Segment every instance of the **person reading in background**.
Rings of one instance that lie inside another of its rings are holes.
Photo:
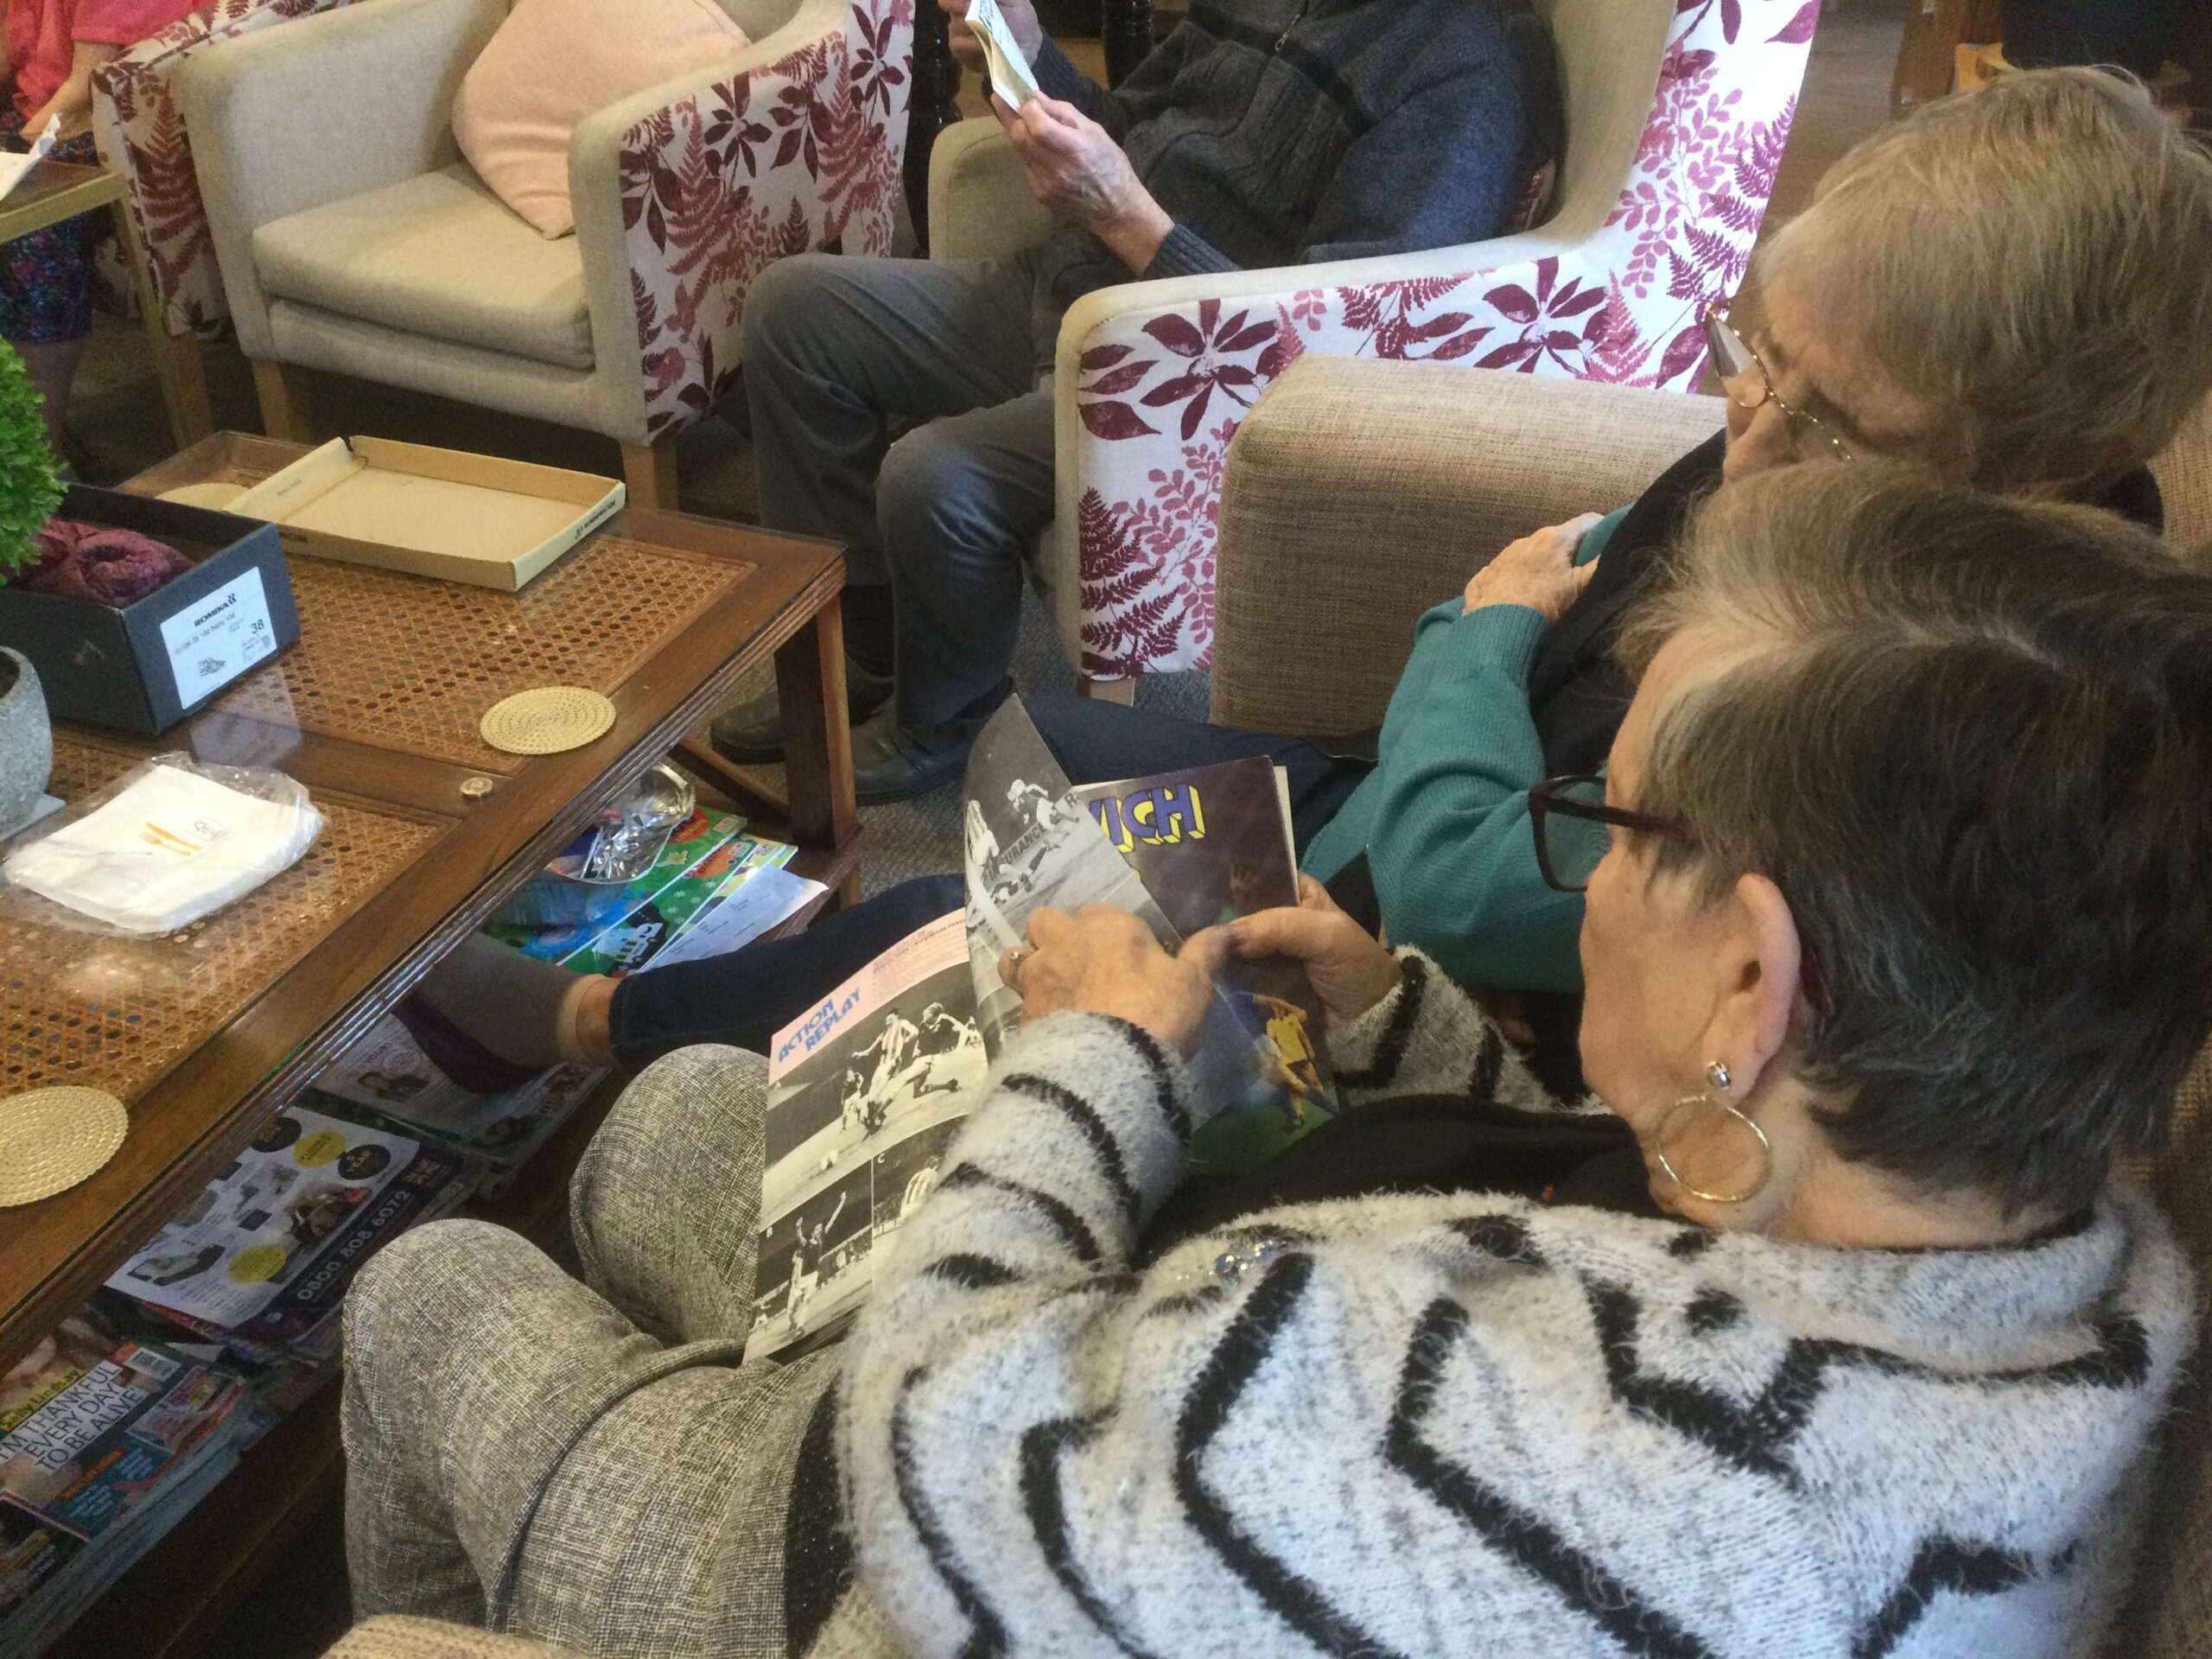
[[[191,14],[203,0],[0,0],[5,14],[3,40],[13,93],[0,122],[0,147],[25,154],[53,119],[60,123],[60,141],[50,155],[57,161],[91,164],[99,160],[91,127],[92,74],[129,47]],[[0,334],[18,353],[43,402],[48,437],[58,458],[63,456],[63,428],[73,379],[91,328],[92,255],[101,219],[86,213],[0,245]]]
[[[1781,467],[1897,461],[1998,493],[2087,501],[2155,529],[2162,511],[2149,462],[2212,389],[2212,158],[2164,122],[2138,85],[2077,68],[2012,75],[1982,92],[1931,105],[1858,145],[1830,170],[1812,207],[1771,238],[1755,260],[1765,321],[1745,339],[1722,313],[1711,325],[1727,394],[1726,430],[1681,460],[1629,507],[1535,532],[1490,559],[1459,593],[1426,613],[1380,735],[1344,745],[1226,728],[1077,698],[1028,700],[1038,730],[1077,785],[1166,773],[1263,753],[1287,771],[1300,861],[1357,920],[1427,953],[1459,983],[1513,991],[1539,1071],[1556,1090],[1574,1092],[1582,899],[1543,882],[1528,831],[1530,791],[1548,776],[1598,771],[1629,697],[1610,654],[1614,626],[1701,495]],[[822,920],[804,934],[622,981],[577,978],[475,937],[432,974],[423,995],[478,1044],[517,1066],[506,1084],[561,1059],[638,1068],[685,1042],[715,1041],[761,1051],[772,1033],[906,933],[963,902],[958,876],[922,877]],[[1466,396],[1481,397],[1488,375],[1468,372]]]
[[[1200,5],[1114,91],[1085,80],[1044,34],[1030,0],[1003,0],[997,8],[1042,92],[1014,110],[995,101],[1035,197],[1059,222],[1039,245],[992,261],[858,260],[810,253],[776,263],[747,295],[742,354],[764,527],[833,537],[848,547],[843,612],[856,788],[863,803],[908,796],[956,777],[975,734],[1007,692],[1027,547],[1054,516],[1053,359],[1061,316],[1081,296],[1116,283],[1376,256],[1485,239],[1503,231],[1549,154],[1559,118],[1550,32],[1528,0],[1224,0]],[[713,728],[716,748],[741,764],[780,759],[782,730],[771,697],[730,711]],[[953,23],[954,50],[979,67],[982,48],[963,21]],[[926,422],[891,442],[893,418]],[[967,0],[938,0],[957,21]]]

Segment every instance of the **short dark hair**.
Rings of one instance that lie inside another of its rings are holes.
[[[1651,845],[1655,870],[1688,869],[1715,897],[1746,870],[1770,874],[1783,889],[1830,995],[1802,1033],[1801,1074],[1825,1097],[1818,1116],[1839,1154],[1890,1169],[1930,1190],[1990,1192],[2012,1211],[2088,1203],[2119,1154],[2152,1151],[2162,1141],[2175,1090],[2212,1027],[2212,574],[2145,532],[2094,509],[2001,499],[1890,467],[1799,465],[1728,486],[1701,505],[1684,531],[1662,584],[1623,632],[1622,656],[1635,672],[1681,627],[1713,640],[1714,661],[1657,714],[1636,805],[1695,825],[1698,846]]]

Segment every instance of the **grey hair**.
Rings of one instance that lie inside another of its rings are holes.
[[[2154,1149],[2184,1071],[2212,1028],[2212,573],[2117,518],[2086,508],[1997,499],[1894,467],[1796,467],[1740,481],[1711,497],[1687,525],[1664,583],[1625,626],[1618,649],[1633,674],[1674,634],[1705,655],[1655,716],[1636,806],[1694,826],[1697,844],[1648,843],[1652,874],[1681,873],[1714,899],[1746,871],[1766,874],[1781,887],[1829,995],[1798,1032],[1800,1073],[1820,1095],[1822,1127],[1839,1155],[1885,1167],[1928,1190],[1990,1192],[2009,1209],[2078,1207],[2095,1194],[2115,1155]]]
[[[2081,67],[2010,73],[1982,90],[1934,102],[1856,145],[1824,175],[1810,208],[1772,235],[1755,262],[1762,283],[1805,283],[1808,303],[1862,344],[1897,385],[1958,410],[1968,476],[1983,487],[2009,493],[2073,493],[2142,463],[2161,449],[2212,387],[2212,156],[2164,120],[2140,85],[2120,74]]]

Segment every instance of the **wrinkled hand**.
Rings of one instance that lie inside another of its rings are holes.
[[[969,0],[936,0],[938,7],[949,19],[948,38],[953,56],[958,63],[979,75],[988,75],[988,61],[980,41],[965,24]],[[998,0],[1000,11],[1026,58],[1033,64],[1042,44],[1044,31],[1031,0]]]
[[[1032,196],[1055,216],[1097,235],[1137,274],[1147,269],[1173,223],[1137,177],[1124,151],[1105,130],[1071,105],[1039,93],[1015,112],[995,96],[990,105],[1024,164]]]
[[[1185,944],[1185,956],[1198,949],[1214,950],[1217,936],[1224,956],[1253,958],[1282,956],[1302,963],[1322,1010],[1325,1029],[1334,1029],[1365,1014],[1396,989],[1403,976],[1399,963],[1386,947],[1337,906],[1321,883],[1309,876],[1300,876],[1300,905],[1259,912],[1232,923],[1197,934]]]
[[[1035,912],[1027,927],[1030,949],[1005,951],[999,963],[1001,978],[1021,996],[1025,1023],[1065,1009],[1108,1014],[1140,1027],[1186,1057],[1195,1051],[1206,1020],[1213,974],[1228,955],[1224,941],[1201,944],[1205,934],[1187,943],[1179,956],[1169,957],[1139,918],[1111,906],[1092,904],[1071,915],[1052,908]]]
[[[1550,622],[1557,622],[1587,584],[1595,569],[1595,562],[1577,569],[1572,560],[1583,535],[1604,516],[1589,512],[1559,525],[1541,529],[1510,544],[1472,576],[1465,591],[1463,613],[1488,605],[1517,604],[1536,610]]]

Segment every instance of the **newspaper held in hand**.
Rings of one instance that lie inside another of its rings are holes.
[[[995,0],[969,0],[964,21],[982,46],[988,61],[991,90],[1011,109],[1019,110],[1040,92],[1028,60]]]

